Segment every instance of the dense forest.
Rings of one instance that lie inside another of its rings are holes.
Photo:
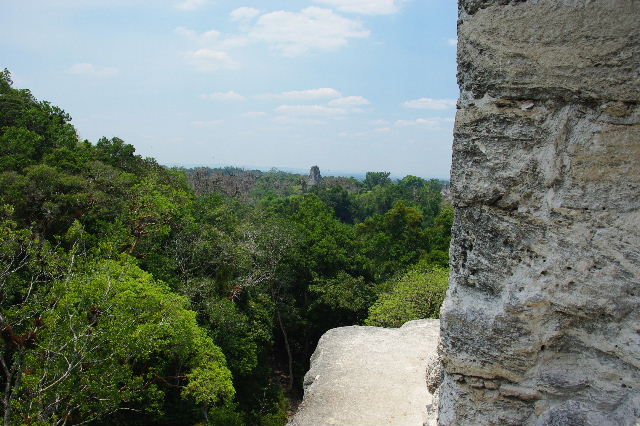
[[[332,176],[310,182],[308,177],[274,170],[265,172],[229,168],[189,170],[163,167],[154,160],[136,155],[133,146],[118,138],[80,141],[67,113],[48,102],[38,100],[27,90],[14,88],[7,69],[0,76],[0,393],[4,426],[33,425],[283,425],[292,402],[301,397],[303,376],[318,339],[329,328],[356,324],[398,326],[410,319],[436,317],[445,292],[452,211],[441,195],[443,182],[410,176],[395,181],[385,172],[368,172],[364,180]]]

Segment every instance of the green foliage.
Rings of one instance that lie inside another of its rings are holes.
[[[389,172],[367,172],[364,181],[366,188],[370,190],[377,186],[383,186],[391,183],[391,179],[389,178],[390,174]]]
[[[206,323],[211,331],[211,335],[227,356],[230,369],[236,376],[249,374],[257,367],[258,359],[258,346],[259,336],[254,335],[254,330],[246,314],[242,313],[230,299],[219,299],[208,303],[202,310],[203,314],[207,315]]]
[[[6,68],[5,67],[1,73],[0,71],[0,94],[4,94],[8,93],[11,89],[11,87],[13,84],[10,71]]]
[[[44,138],[36,133],[28,129],[10,126],[4,129],[3,133],[0,137],[0,170],[7,170],[20,171],[25,167],[33,163],[33,159],[40,144],[42,144]]]
[[[122,213],[121,218],[133,238],[133,243],[128,249],[128,254],[133,254],[141,244],[149,244],[153,245],[165,238],[171,233],[172,225],[180,214],[181,206],[185,204],[188,198],[188,194],[180,189],[158,182],[157,176],[149,176],[132,186],[127,193],[127,202]]]
[[[149,411],[161,411],[166,387],[182,387],[182,395],[196,404],[210,406],[231,401],[235,392],[223,353],[197,324],[194,311],[188,310],[188,300],[170,292],[166,285],[156,281],[148,274],[126,261],[103,261],[88,269],[55,283],[45,300],[53,307],[40,306],[42,327],[37,336],[38,345],[25,352],[21,363],[23,371],[28,371],[14,389],[14,416],[36,419],[45,424],[53,423],[65,416],[84,421],[98,418],[126,407],[139,408]],[[176,367],[187,373],[182,377]]]
[[[13,89],[9,71],[0,72],[0,336],[0,356],[6,368],[0,369],[0,395],[12,419],[33,425],[78,424],[137,426],[187,424],[228,425],[285,425],[290,397],[300,397],[302,379],[318,338],[329,328],[365,322],[380,325],[398,325],[409,319],[436,315],[444,293],[453,210],[442,203],[441,182],[409,176],[394,182],[388,172],[369,172],[362,182],[353,178],[325,177],[322,184],[307,187],[305,176],[274,170],[266,172],[233,168],[181,170],[162,167],[152,159],[137,156],[133,146],[118,138],[79,142],[68,113],[36,98],[27,90]]]
[[[289,401],[286,397],[282,389],[279,389],[277,403],[272,411],[261,415],[259,418],[258,424],[261,426],[282,426],[286,424],[288,419],[287,415],[289,408]]]
[[[447,207],[441,211],[434,221],[434,225],[426,230],[428,238],[430,242],[430,251],[422,256],[430,263],[446,268],[449,264],[449,249],[451,238],[451,230],[453,222],[454,212],[452,207]]]
[[[359,237],[363,240],[363,251],[368,260],[371,269],[375,271],[375,277],[379,280],[388,278],[396,271],[401,270],[416,262],[419,258],[429,247],[429,242],[422,227],[423,217],[419,210],[406,206],[403,202],[399,202],[384,215],[375,215],[369,218],[357,227]]]
[[[352,197],[346,189],[339,185],[328,187],[320,185],[312,187],[311,192],[316,194],[325,204],[333,210],[335,216],[344,223],[352,224],[355,219],[355,213],[356,207],[354,197]]]
[[[54,247],[50,243],[28,229],[18,229],[17,222],[13,220],[14,210],[13,206],[3,205],[0,209],[0,277],[0,328],[7,331],[9,326],[14,334],[26,335],[32,330],[33,322],[40,316],[39,311],[42,304],[47,302],[42,300],[50,290],[50,282],[64,276],[72,259],[69,254]],[[2,354],[12,356],[14,349],[20,349],[20,346],[5,339]]]
[[[325,305],[335,310],[340,309],[356,313],[360,313],[366,310],[375,297],[373,286],[367,283],[363,277],[354,277],[341,270],[334,278],[325,279],[317,278],[310,287],[311,292],[317,295],[315,303]]]
[[[350,249],[353,245],[353,232],[351,228],[343,224],[335,218],[331,209],[316,196],[312,194],[307,194],[303,196],[295,196],[276,200],[270,207],[271,213],[291,222],[295,233],[301,238],[300,249],[304,251],[303,257],[298,259],[308,269],[322,275],[331,275],[344,268],[351,262]]]
[[[231,405],[224,405],[226,406],[213,407],[208,413],[206,426],[242,426],[246,425],[244,417],[240,412],[238,412],[236,407]],[[203,423],[202,426],[205,426]]]
[[[74,128],[70,123],[71,117],[61,109],[51,105],[47,102],[38,102],[28,90],[18,90],[11,87],[12,83],[9,72],[5,69],[0,76],[0,137],[6,133],[11,132],[9,137],[0,142],[0,149],[6,154],[16,157],[11,161],[1,165],[16,168],[41,159],[43,155],[54,149],[63,147],[72,148],[77,144],[77,135]],[[16,147],[16,152],[8,150]],[[19,142],[25,143],[21,147]],[[15,129],[24,129],[19,132]]]
[[[377,301],[369,309],[369,317],[365,320],[366,325],[389,327],[398,327],[408,321],[424,318],[438,318],[440,309],[446,293],[449,274],[447,269],[435,267],[429,270],[412,269],[400,278],[387,284],[391,288],[388,292],[381,294]]]

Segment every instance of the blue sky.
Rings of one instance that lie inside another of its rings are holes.
[[[134,145],[139,153],[165,164],[258,166],[306,169],[317,164],[320,168],[348,172],[389,171],[397,175],[449,178],[453,122],[458,91],[455,78],[456,30],[456,2],[452,0],[23,0],[3,3],[0,19],[0,66],[11,70],[16,87],[29,87],[38,98],[50,101],[70,113],[81,137],[95,142],[100,136],[117,136]]]

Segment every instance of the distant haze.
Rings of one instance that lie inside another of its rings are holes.
[[[188,169],[204,167],[211,168],[237,167],[246,170],[259,170],[263,172],[267,172],[274,169],[276,170],[295,174],[308,175],[310,171],[310,167],[306,169],[292,167],[262,166],[243,165],[223,164],[208,165],[204,164],[185,164],[169,163],[163,165],[170,167],[175,167]],[[384,170],[370,170],[358,171],[323,169],[320,167],[321,176],[352,177],[362,181],[365,177],[367,172],[372,171],[386,171]],[[426,175],[414,175],[422,178],[429,179],[433,178],[448,181],[449,176],[441,177]],[[410,174],[397,174],[391,173],[390,178],[395,180],[403,178]]]

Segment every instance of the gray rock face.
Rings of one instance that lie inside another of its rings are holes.
[[[322,183],[322,178],[320,170],[318,166],[312,166],[310,170],[310,173],[307,181],[307,185],[310,186],[318,185]]]
[[[451,251],[452,272],[449,292],[441,313],[443,382],[440,388],[440,426],[474,425],[589,426],[637,425],[640,416],[640,2],[632,0],[573,1],[565,0],[461,0],[459,4],[458,78],[461,91],[455,133],[452,176],[452,194],[456,210]]]
[[[406,323],[403,327],[396,329],[351,326],[330,330],[321,338],[311,360],[311,368],[305,376],[305,391],[304,400],[294,418],[290,421],[289,426],[315,426],[332,425],[355,426],[421,426],[426,423],[435,424],[435,417],[428,414],[432,401],[426,382],[427,378],[426,367],[430,358],[435,356],[439,333],[439,320],[420,320]]]

